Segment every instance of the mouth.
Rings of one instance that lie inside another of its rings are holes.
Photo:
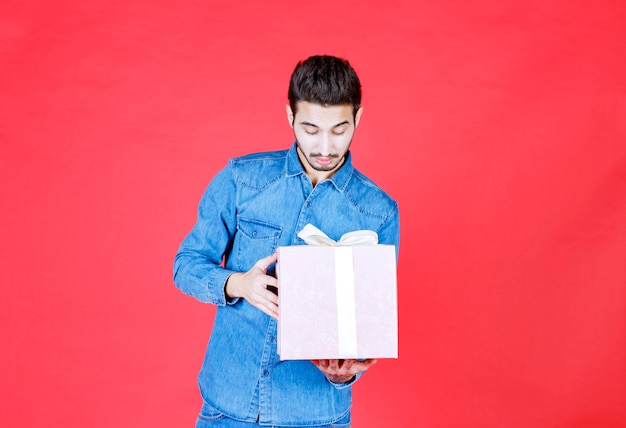
[[[325,155],[325,156],[320,153],[311,153],[310,156],[312,158],[321,166],[327,166],[331,164],[336,159],[340,157],[336,154],[331,154]]]
[[[317,157],[315,158],[317,162],[317,163],[323,166],[327,166],[331,164],[332,163],[334,158],[332,157]]]

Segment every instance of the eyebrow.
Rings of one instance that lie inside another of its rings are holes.
[[[313,123],[306,121],[299,122],[299,123],[304,126],[309,126],[317,128],[319,128],[319,126]],[[348,124],[350,124],[351,123],[347,120],[345,120],[333,126],[332,125],[332,129]]]

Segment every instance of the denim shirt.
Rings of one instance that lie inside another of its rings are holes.
[[[333,384],[309,361],[280,361],[277,351],[277,321],[242,299],[226,300],[224,288],[230,273],[247,271],[260,259],[274,253],[279,246],[305,245],[296,234],[309,222],[336,240],[349,231],[368,229],[377,232],[381,244],[399,245],[399,216],[397,203],[366,177],[353,167],[350,153],[340,169],[330,178],[320,182],[314,187],[301,166],[294,143],[290,150],[254,154],[230,160],[227,166],[215,176],[205,192],[199,205],[197,223],[181,244],[174,262],[174,282],[183,292],[201,301],[218,306],[204,362],[199,375],[199,385],[204,401],[225,415],[240,420],[287,426],[328,424],[338,420],[351,410],[351,383]],[[315,272],[302,272],[311,276]]]

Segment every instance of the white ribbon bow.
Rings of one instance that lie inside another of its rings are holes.
[[[344,246],[367,245],[374,245],[378,243],[378,236],[376,232],[369,230],[360,230],[349,232],[343,235],[342,236],[339,241],[334,241],[318,228],[309,223],[299,232],[297,236],[305,241],[308,245],[323,246]]]

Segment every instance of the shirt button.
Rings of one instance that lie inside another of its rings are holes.
[[[252,234],[253,237],[257,237],[257,233],[255,230]]]
[[[274,342],[276,342],[276,337],[272,336],[269,338],[269,341],[273,343]]]
[[[268,376],[269,375],[269,371],[268,370],[264,370],[263,373],[264,376]]]

